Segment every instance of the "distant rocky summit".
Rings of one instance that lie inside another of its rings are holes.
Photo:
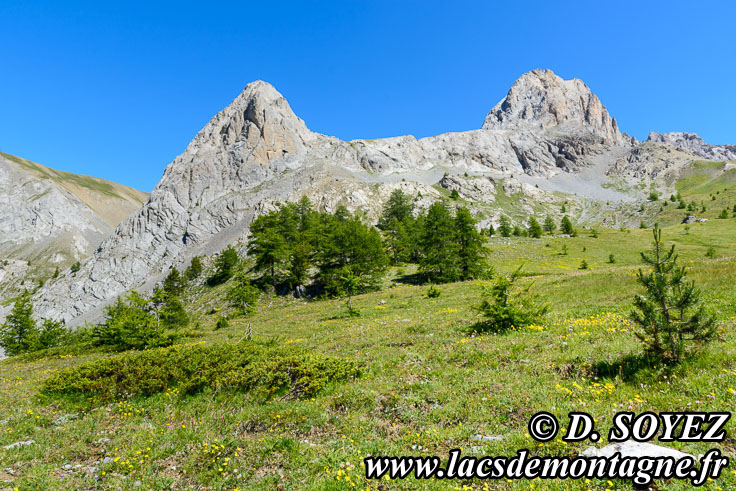
[[[704,158],[704,159],[720,161],[723,160],[736,160],[736,145],[711,145],[705,142],[700,136],[695,133],[678,132],[662,133],[651,132],[646,141],[665,144]]]
[[[48,283],[35,297],[38,316],[67,320],[71,325],[99,317],[102,307],[130,289],[150,290],[173,266],[185,266],[193,255],[216,253],[230,243],[247,240],[249,227],[254,217],[273,208],[277,203],[307,196],[320,208],[331,212],[339,205],[364,212],[368,220],[375,220],[384,201],[398,187],[417,197],[420,208],[455,191],[479,218],[481,225],[496,224],[502,213],[520,221],[535,213],[548,213],[558,218],[563,201],[580,224],[593,219],[616,225],[616,203],[633,202],[642,191],[641,180],[671,191],[671,177],[695,158],[689,151],[675,151],[655,141],[640,144],[619,131],[615,120],[588,87],[580,80],[564,80],[548,70],[536,70],[522,75],[486,117],[481,129],[417,139],[410,135],[384,139],[345,141],[310,131],[277,90],[264,81],[251,82],[231,104],[214,116],[170,165],[144,205],[119,225],[74,277],[64,276]]]
[[[611,117],[596,95],[579,79],[563,80],[551,71],[536,69],[522,76],[513,84],[506,97],[495,106],[487,115],[482,128],[486,130],[517,130],[522,128],[539,129],[556,128],[559,132],[571,134],[587,134],[599,138],[601,143],[615,144],[623,142],[623,138],[619,131],[615,118]]]

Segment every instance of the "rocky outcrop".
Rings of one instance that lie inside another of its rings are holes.
[[[147,195],[133,189],[100,179],[76,175],[54,170],[22,158],[6,154],[0,154],[0,300],[16,293],[22,280],[32,282],[51,274],[57,267],[63,270],[75,261],[88,257],[123,218],[140,207]]]
[[[705,159],[718,161],[729,160],[736,160],[736,145],[711,145],[707,143],[696,133],[679,132],[661,133],[651,132],[646,141],[651,142],[669,145],[684,151],[701,157]]]
[[[628,177],[640,180],[658,180],[664,182],[674,182],[683,169],[690,165],[694,158],[693,154],[677,149],[648,142],[644,143],[631,148],[625,156],[614,161],[607,171],[608,176]]]

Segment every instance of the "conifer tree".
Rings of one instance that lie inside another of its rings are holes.
[[[267,283],[275,284],[282,279],[282,274],[286,268],[289,257],[289,239],[295,237],[296,217],[292,216],[285,216],[289,213],[283,206],[280,209],[258,217],[253,221],[250,228],[251,235],[247,251],[255,260],[254,270],[265,274]]]
[[[189,323],[189,317],[184,308],[180,298],[184,288],[184,281],[177,268],[173,268],[164,281],[162,287],[155,290],[150,302],[150,309],[157,319],[157,326],[166,329],[180,329],[186,327]]]
[[[190,281],[200,276],[202,272],[203,268],[200,256],[194,256],[191,261],[190,265],[185,271],[185,275],[186,279]]]
[[[393,191],[384,208],[378,223],[378,228],[383,231],[392,264],[397,264],[411,260],[416,241],[415,230],[416,222],[413,215],[414,205],[413,200],[399,189]]]
[[[521,266],[510,275],[498,274],[493,285],[484,289],[482,301],[475,309],[486,319],[477,325],[477,330],[481,332],[494,332],[498,333],[516,328],[521,328],[539,321],[549,310],[549,306],[537,301],[536,295],[530,294],[531,284],[524,288],[519,289],[515,288],[515,283],[521,276]]]
[[[528,231],[529,236],[535,238],[540,238],[543,232],[542,228],[538,222],[535,217],[531,216],[529,220]]]
[[[441,282],[452,281],[458,278],[459,272],[457,259],[458,247],[454,226],[453,219],[446,205],[440,202],[435,202],[429,208],[425,217],[420,241],[423,253],[420,263],[420,269],[432,282]]]
[[[575,230],[572,223],[570,219],[565,215],[562,219],[561,222],[560,229],[563,234],[571,235],[572,236],[576,235]]]
[[[242,271],[235,275],[234,281],[228,292],[227,297],[231,304],[240,311],[241,315],[247,316],[255,310],[260,294],[260,290],[251,284],[244,271]]]
[[[340,296],[346,294],[341,278],[352,275],[360,279],[361,283],[355,293],[360,293],[378,288],[388,265],[388,257],[385,252],[383,243],[377,229],[365,224],[357,217],[353,216],[346,210],[342,211],[338,208],[335,215],[326,217],[326,222],[319,240],[319,249],[316,254],[316,260],[319,270],[318,279],[329,295]]]
[[[678,265],[674,244],[668,251],[662,243],[660,227],[655,226],[653,232],[654,240],[652,250],[649,254],[641,252],[642,261],[651,267],[650,273],[645,273],[640,269],[637,275],[638,280],[645,289],[644,294],[635,295],[631,318],[638,327],[634,334],[643,343],[646,354],[677,363],[691,350],[713,339],[716,334],[716,317],[707,315],[701,302],[700,293],[693,281],[686,281],[686,268]]]
[[[221,252],[215,261],[215,272],[210,279],[210,283],[217,285],[223,283],[232,277],[239,262],[239,258],[236,250],[231,246],[229,246]]]
[[[8,356],[12,356],[25,352],[32,351],[36,348],[37,340],[37,333],[35,321],[33,319],[33,306],[31,300],[31,293],[25,290],[16,301],[11,312],[8,316],[4,324],[0,327],[0,345]]]
[[[413,209],[414,207],[413,200],[400,189],[395,189],[384,206],[382,213],[377,225],[380,230],[387,230],[393,221],[404,223],[413,217]]]
[[[165,329],[181,329],[186,327],[189,323],[189,317],[179,297],[175,296],[168,296],[163,303],[160,309],[159,314],[161,326]]]
[[[158,310],[152,307],[152,303],[156,301],[147,299],[137,292],[132,291],[124,298],[120,297],[112,304],[106,307],[104,311],[106,318],[102,323],[94,326],[92,333],[94,341],[99,345],[109,346],[117,350],[144,349],[172,344],[173,339],[165,335],[165,328],[160,321]]]
[[[501,215],[499,222],[499,226],[498,230],[499,234],[503,237],[511,237],[512,230],[508,219],[505,215]]]
[[[55,321],[51,319],[44,319],[40,326],[38,326],[37,337],[37,345],[38,349],[50,348],[61,344],[67,332],[63,325],[63,321]]]
[[[174,296],[179,296],[183,291],[184,284],[183,279],[177,268],[174,267],[170,272],[165,279],[163,283],[163,289],[167,295]]]
[[[462,207],[457,209],[454,221],[454,225],[457,245],[457,256],[459,271],[459,279],[464,280],[475,278],[479,276],[488,268],[484,257],[483,244],[483,238],[476,228],[476,222],[467,208]]]
[[[556,226],[554,221],[552,217],[548,214],[545,218],[543,226],[544,231],[548,233],[548,234],[552,234],[556,230]]]

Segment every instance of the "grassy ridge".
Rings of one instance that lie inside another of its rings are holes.
[[[19,165],[25,169],[42,178],[52,180],[59,183],[71,184],[108,196],[124,200],[129,199],[134,196],[138,199],[145,194],[123,185],[111,182],[103,179],[51,169],[42,165],[13,155],[0,152],[1,156]],[[121,193],[128,195],[124,197]]]

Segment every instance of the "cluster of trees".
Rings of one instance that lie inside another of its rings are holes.
[[[62,343],[64,332],[63,323],[49,319],[39,322],[33,319],[33,308],[30,291],[25,290],[16,301],[12,310],[5,322],[0,328],[0,345],[6,354],[10,356],[28,352],[36,351],[57,346]]]
[[[337,296],[346,295],[354,277],[358,279],[355,293],[372,290],[379,287],[389,261],[379,232],[374,227],[364,224],[360,217],[349,213],[345,207],[339,207],[334,214],[315,211],[311,202],[305,197],[297,203],[284,204],[268,214],[259,216],[251,225],[251,239],[248,245],[248,253],[256,262],[251,270],[261,275],[259,282],[279,287],[293,288],[313,282],[319,285],[327,295]]]
[[[426,211],[415,216],[414,199],[399,190],[395,190],[385,205],[377,226],[384,234],[386,246],[392,263],[415,262],[419,264],[420,270],[429,281],[438,282],[465,280],[479,277],[486,274],[488,267],[485,257],[482,235],[477,230],[476,221],[466,207],[458,207],[453,211],[445,202],[435,202]]]
[[[518,225],[512,227],[509,220],[506,216],[502,215],[499,221],[499,227],[496,229],[491,225],[487,233],[492,236],[497,234],[503,237],[520,236],[526,236],[536,238],[540,238],[545,233],[552,234],[557,230],[557,226],[553,218],[548,214],[541,225],[534,215],[529,218],[527,227],[523,228]],[[568,216],[564,215],[560,223],[559,228],[561,233],[573,236],[577,236],[577,231]]]
[[[729,218],[729,212],[728,208],[724,208],[719,216],[719,218],[724,219]],[[735,219],[736,217],[736,204],[734,204],[732,209],[731,211],[733,215],[732,215]]]
[[[139,349],[171,345],[177,336],[177,331],[188,326],[189,317],[181,301],[181,297],[186,283],[186,278],[174,267],[160,287],[155,289],[151,297],[146,297],[135,291],[130,292],[126,297],[117,299],[114,303],[105,308],[105,320],[91,328],[90,338],[93,344],[110,347],[116,350]]]
[[[439,282],[463,280],[481,276],[487,267],[484,257],[483,239],[477,228],[475,220],[466,208],[451,209],[446,203],[436,202],[420,215],[415,213],[414,199],[397,189],[385,205],[376,228],[365,224],[359,216],[352,215],[342,206],[333,214],[315,211],[308,199],[304,197],[300,202],[280,205],[278,209],[257,218],[251,225],[251,239],[248,245],[248,254],[256,261],[253,270],[261,276],[258,281],[278,287],[292,288],[314,282],[329,296],[343,296],[378,289],[388,264],[397,265],[406,262],[418,263],[421,271],[429,281]]]

